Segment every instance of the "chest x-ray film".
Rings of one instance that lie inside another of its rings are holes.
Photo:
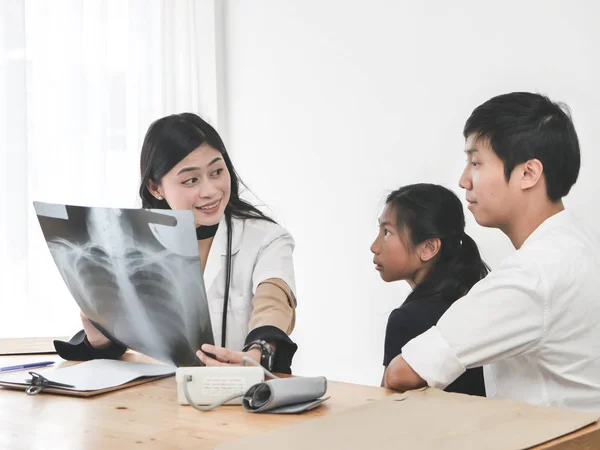
[[[71,206],[34,202],[38,219],[52,256],[68,288],[82,311],[101,332],[115,342],[169,364],[185,366],[201,364],[195,353],[205,343],[214,343],[192,211],[125,209]]]

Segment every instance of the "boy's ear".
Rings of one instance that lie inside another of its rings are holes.
[[[147,187],[149,191],[153,196],[159,200],[163,200],[164,198],[160,186],[153,182],[152,180],[148,180],[147,185]]]
[[[515,168],[518,172],[520,185],[521,189],[524,190],[530,189],[536,186],[540,181],[543,175],[543,164],[539,160],[534,158],[527,161],[521,164]]]
[[[431,260],[439,253],[441,246],[441,240],[438,238],[430,238],[419,244],[419,255],[422,262],[427,262]]]

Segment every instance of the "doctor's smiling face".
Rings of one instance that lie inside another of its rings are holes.
[[[148,180],[148,189],[158,199],[165,199],[171,209],[188,209],[193,211],[196,226],[207,226],[219,223],[224,214],[225,209],[229,201],[231,190],[231,177],[222,155],[219,151],[207,145],[201,145],[190,153],[163,176],[158,184],[152,180]]]
[[[199,116],[191,113],[182,113],[167,116],[157,120],[150,125],[143,142],[140,160],[141,181],[139,191],[143,208],[162,209],[185,209],[193,211],[196,227],[218,225],[224,214],[239,219],[258,219],[274,222],[253,205],[239,197],[240,185],[244,186],[234,167],[223,142],[216,130]]]
[[[216,225],[220,222],[226,210],[233,215],[243,217],[254,212],[253,208],[239,198],[239,180],[222,140],[216,130],[199,116],[189,113],[181,113],[161,118],[151,124],[144,139],[140,160],[141,182],[139,191],[143,208],[190,210],[194,212],[195,227]]]

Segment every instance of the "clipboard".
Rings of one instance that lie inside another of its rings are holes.
[[[0,376],[0,386],[5,388],[23,390],[30,395],[36,395],[40,393],[56,394],[80,397],[89,397],[153,381],[174,375],[176,368],[167,365],[103,359],[97,359],[80,363],[66,367],[46,370],[41,374],[35,371],[8,373]]]

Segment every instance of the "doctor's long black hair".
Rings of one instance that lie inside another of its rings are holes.
[[[148,180],[159,183],[163,176],[188,155],[201,145],[206,144],[220,152],[231,176],[231,189],[229,202],[225,210],[225,215],[245,219],[263,219],[274,223],[276,222],[239,196],[240,184],[245,186],[234,168],[221,137],[213,127],[196,114],[190,113],[181,113],[167,116],[157,120],[151,124],[146,134],[142,147],[140,163],[141,180],[139,191],[143,208],[164,209],[170,209],[166,200],[159,200],[152,195],[148,188]]]
[[[476,243],[465,231],[465,220],[462,203],[452,191],[440,185],[422,183],[404,186],[389,194],[385,203],[394,210],[397,229],[406,231],[409,249],[429,239],[436,238],[440,240],[441,247],[430,270],[425,277],[413,290],[406,300],[407,302],[413,299],[440,295],[447,301],[452,302],[465,295],[472,287],[489,273],[490,269],[482,259]]]

